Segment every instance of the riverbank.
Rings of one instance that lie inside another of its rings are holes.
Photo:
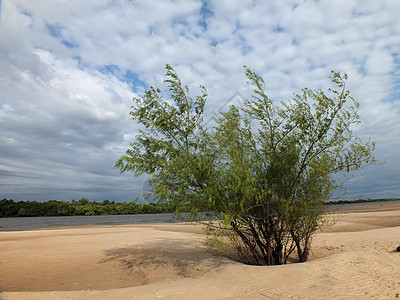
[[[315,235],[311,259],[308,263],[268,267],[247,266],[227,259],[204,245],[204,235],[201,227],[190,224],[149,224],[106,226],[91,226],[55,229],[8,232],[0,232],[0,287],[2,299],[158,299],[316,299],[395,299],[400,292],[400,253],[394,251],[400,244],[400,203],[387,203],[363,207],[363,211],[337,211],[329,216],[337,223]]]

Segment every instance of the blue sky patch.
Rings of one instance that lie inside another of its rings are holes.
[[[66,47],[71,48],[78,48],[79,46],[78,44],[70,42],[66,40],[62,40],[62,42]]]
[[[22,10],[21,13],[26,16],[28,17],[32,17],[32,13],[30,11],[26,10]],[[1,0],[0,1],[0,6],[1,6]],[[0,11],[1,11],[1,7],[0,7]]]
[[[200,14],[201,16],[200,21],[197,23],[205,30],[209,29],[208,28],[208,20],[214,15],[211,9],[210,9],[208,1],[202,1],[202,5],[200,10]]]
[[[218,42],[216,40],[212,40],[210,43],[210,46],[214,47],[218,45]]]
[[[389,95],[389,96],[384,98],[383,101],[384,102],[389,102],[394,103],[392,102],[400,101],[400,96],[399,87],[397,87],[394,92]]]
[[[125,82],[131,87],[134,92],[144,89],[147,90],[149,87],[149,85],[140,79],[139,78],[138,74],[135,73],[129,70],[122,76],[121,80]]]
[[[383,99],[384,102],[393,102],[400,101],[400,77],[399,79],[400,71],[400,56],[397,52],[391,55],[394,57],[394,61],[396,65],[395,69],[391,72],[389,73],[391,74],[393,79],[391,92],[388,96]]]
[[[123,82],[127,83],[134,92],[136,92],[140,90],[147,89],[149,88],[148,84],[143,81],[140,79],[138,74],[129,70],[126,71],[121,69],[118,65],[111,64],[109,65],[105,65],[97,68],[97,70],[103,74],[111,74],[116,77]]]
[[[58,40],[67,47],[70,48],[78,48],[79,46],[79,45],[73,42],[69,41],[64,38],[63,33],[64,27],[63,27],[59,25],[54,25],[46,24],[46,27],[48,32],[52,37],[57,39]]]
[[[284,27],[283,27],[278,24],[278,25],[272,27],[273,32],[278,33],[284,32],[286,31]]]
[[[121,77],[119,76],[120,72],[120,68],[116,65],[111,64],[109,65],[105,65],[98,68],[96,69],[103,74],[110,74],[110,73],[118,77]]]
[[[62,39],[62,27],[59,25],[53,25],[47,24],[46,27],[49,34],[53,37],[57,39]]]
[[[77,61],[77,66],[80,70],[87,69],[88,67],[87,65],[83,63],[81,56],[77,55],[72,57],[74,58],[73,59]]]
[[[243,55],[247,55],[248,54],[254,50],[254,48],[247,43],[245,38],[241,35],[239,36],[239,40],[236,44],[236,46],[241,48],[241,51]]]

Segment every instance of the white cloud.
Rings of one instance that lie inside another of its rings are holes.
[[[0,32],[0,116],[4,132],[1,137],[3,155],[0,161],[0,169],[6,176],[1,183],[8,197],[14,197],[59,198],[58,190],[66,200],[72,197],[74,189],[89,193],[97,200],[102,200],[105,194],[92,191],[108,189],[111,199],[114,192],[121,199],[143,186],[141,180],[119,175],[112,167],[116,159],[123,153],[136,130],[135,123],[129,120],[130,99],[150,84],[163,88],[164,65],[168,63],[175,67],[184,82],[196,93],[200,84],[205,85],[209,92],[208,111],[217,110],[238,91],[244,96],[249,96],[249,89],[245,82],[243,64],[253,68],[265,78],[268,91],[273,99],[284,100],[305,86],[312,88],[327,88],[331,69],[347,72],[350,78],[348,85],[353,95],[361,104],[360,113],[363,123],[355,129],[363,138],[371,136],[377,143],[377,155],[380,160],[388,159],[388,172],[368,169],[353,181],[352,195],[360,194],[362,189],[371,189],[371,195],[379,195],[370,185],[374,183],[394,194],[400,192],[398,177],[400,164],[396,149],[400,148],[398,135],[400,123],[399,77],[400,21],[396,12],[400,10],[400,2],[395,0],[375,1],[269,1],[248,3],[244,1],[162,1],[58,1],[34,2],[25,0],[3,1]],[[30,178],[32,188],[17,196],[17,190],[26,185],[26,175]]]

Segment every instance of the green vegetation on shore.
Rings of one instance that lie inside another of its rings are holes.
[[[326,202],[327,205],[349,204],[366,203],[382,202],[395,201],[400,201],[400,198],[389,198],[373,199],[367,198],[367,199],[349,200],[342,200],[336,201]]]
[[[176,208],[171,202],[158,203],[140,204],[136,201],[128,202],[118,202],[106,200],[102,202],[90,201],[84,197],[80,201],[72,200],[72,202],[51,200],[45,202],[29,201],[19,201],[9,200],[5,199],[0,200],[0,217],[22,217],[45,216],[56,216],[97,215],[114,215],[137,214],[146,214],[169,213],[175,212]],[[368,203],[392,201],[400,201],[400,198],[394,198],[372,199],[368,198],[366,199],[333,201],[324,203],[327,205],[349,204],[362,203]]]
[[[137,214],[173,213],[177,208],[171,203],[155,203],[143,204],[139,203],[135,200],[130,202],[118,202],[106,200],[102,202],[90,201],[83,197],[80,201],[72,200],[72,202],[50,200],[45,202],[29,201],[17,201],[4,199],[0,201],[0,217],[25,217],[48,216],[57,216],[98,215],[114,215]]]

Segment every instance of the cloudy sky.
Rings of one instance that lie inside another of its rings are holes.
[[[195,96],[201,83],[210,92],[206,111],[219,110],[227,102],[236,104],[249,94],[243,70],[244,64],[256,70],[265,79],[269,95],[276,101],[288,99],[303,87],[328,89],[330,70],[347,72],[349,76],[348,86],[354,98],[360,102],[359,112],[362,123],[353,129],[363,138],[371,137],[377,144],[375,157],[386,164],[365,168],[346,184],[349,190],[346,198],[367,198],[400,197],[400,0],[341,0],[225,1],[169,0],[150,1],[12,0],[1,0],[0,35],[0,196],[17,200],[67,200],[76,199],[130,201],[142,193],[145,177],[135,177],[131,174],[120,175],[114,164],[127,148],[137,132],[137,126],[128,116],[133,97],[141,95],[150,86],[163,88],[164,64],[171,64]]]

